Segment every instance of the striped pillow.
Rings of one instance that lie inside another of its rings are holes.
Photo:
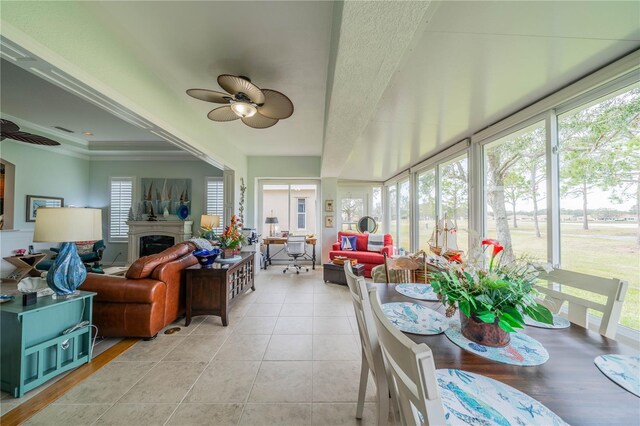
[[[384,234],[369,234],[368,237],[367,250],[373,252],[381,252],[384,246]]]

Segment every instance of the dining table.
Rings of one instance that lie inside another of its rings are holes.
[[[432,350],[436,369],[458,369],[484,375],[511,386],[539,401],[557,414],[570,425],[640,425],[640,398],[619,386],[604,375],[594,364],[594,358],[600,355],[609,354],[638,355],[638,350],[575,324],[571,324],[567,329],[550,329],[527,326],[522,332],[539,341],[549,353],[548,361],[538,366],[522,366],[500,363],[474,354],[456,345],[444,333],[433,335],[404,334],[418,344],[424,343]],[[368,283],[369,288],[376,288],[381,303],[402,302],[411,302],[423,305],[444,314],[446,309],[441,302],[429,302],[407,297],[397,292],[394,284]]]

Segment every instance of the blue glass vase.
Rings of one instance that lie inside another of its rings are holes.
[[[73,295],[78,287],[83,283],[86,278],[87,274],[86,268],[82,262],[77,252],[76,244],[73,242],[66,242],[61,245],[59,253],[49,271],[46,278],[48,286],[54,291],[57,296],[66,296]]]

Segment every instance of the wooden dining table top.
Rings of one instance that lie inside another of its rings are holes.
[[[520,366],[501,363],[481,357],[461,348],[449,340],[444,333],[428,336],[405,333],[414,342],[427,344],[433,352],[436,369],[460,369],[484,375],[505,383],[527,394],[542,403],[571,425],[640,425],[640,398],[625,390],[606,377],[594,364],[594,357],[606,354],[617,354],[632,355],[638,351],[572,323],[568,329],[550,329],[527,327],[523,332],[539,341],[549,353],[549,361],[539,366]],[[444,314],[444,308],[440,302],[426,302],[407,297],[397,292],[394,284],[368,283],[370,288],[376,288],[382,303],[397,302],[413,302],[427,306]]]

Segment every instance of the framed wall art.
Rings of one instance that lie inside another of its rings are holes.
[[[325,218],[325,227],[328,228],[333,228],[334,226],[334,219],[333,215],[326,215]]]
[[[64,207],[64,199],[60,197],[41,196],[31,195],[26,195],[26,222],[35,222],[38,208]]]
[[[325,200],[325,212],[333,212],[334,210],[334,201],[332,200]]]

